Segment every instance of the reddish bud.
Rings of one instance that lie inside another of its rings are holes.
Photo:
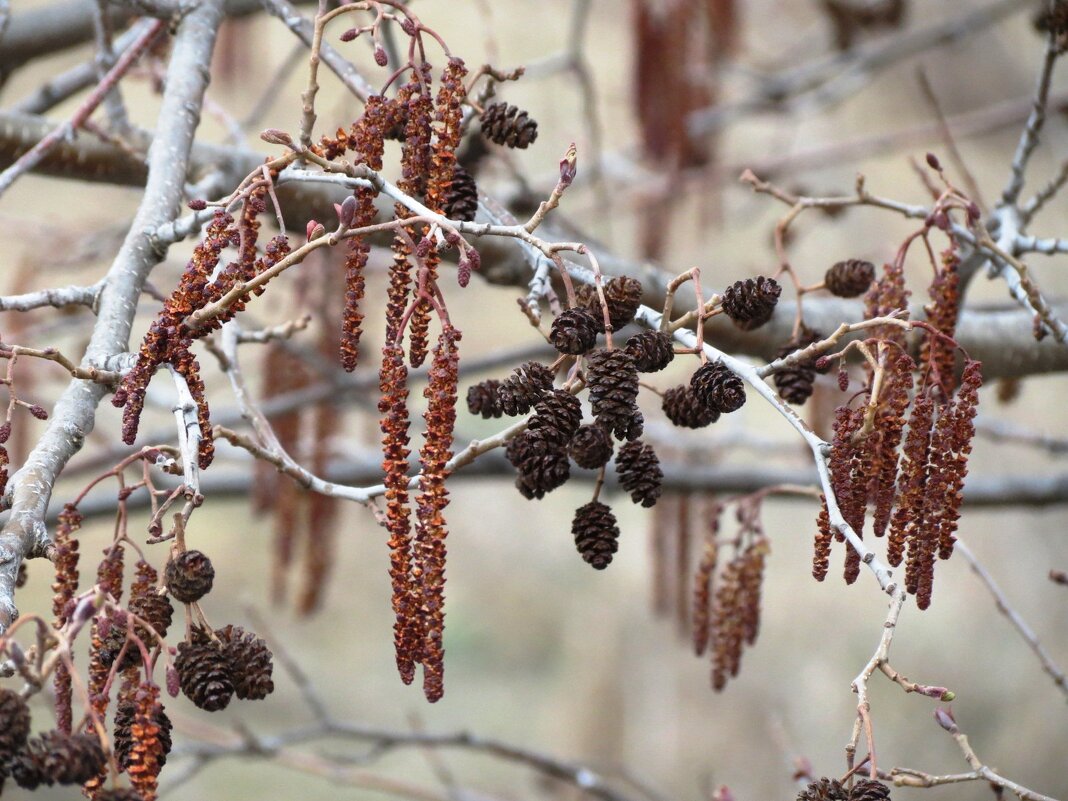
[[[916,691],[925,696],[938,699],[944,702],[949,702],[955,698],[955,694],[944,687],[938,687],[918,685]]]
[[[417,32],[415,24],[407,17],[400,21],[401,27],[405,34],[409,36],[415,36]]]
[[[292,145],[292,138],[287,132],[274,128],[268,128],[261,132],[260,137],[263,141],[273,144],[288,146]]]
[[[733,794],[725,784],[716,790],[712,797],[712,801],[735,801]]]
[[[847,390],[849,385],[849,378],[847,370],[845,368],[841,368],[838,373],[837,379],[839,388],[843,392]]]
[[[207,206],[206,200],[199,198],[190,199],[187,203],[187,205],[191,210],[196,211],[204,210]]]
[[[49,416],[48,412],[41,406],[37,404],[34,404],[27,408],[31,414],[36,418],[40,420],[47,420]]]
[[[415,254],[417,258],[424,259],[429,255],[431,247],[431,242],[429,238],[423,237],[418,243],[415,250]]]
[[[577,149],[575,143],[571,143],[564,157],[559,163],[560,171],[560,183],[561,187],[567,187],[572,183],[577,173]]]
[[[355,28],[351,28],[343,32],[340,36],[340,41],[345,42],[350,42],[356,39],[359,34],[359,29]]]
[[[815,362],[815,369],[818,371],[824,371],[829,368],[831,363],[831,359],[827,356],[820,356]]]
[[[172,697],[177,697],[180,692],[180,680],[178,672],[172,664],[168,664],[166,671],[166,687],[168,694]]]
[[[969,222],[973,224],[977,222],[981,216],[981,212],[977,204],[973,201],[968,204],[967,210]]]
[[[940,172],[942,169],[939,159],[932,153],[928,152],[926,155],[926,161],[929,167]]]
[[[380,67],[385,67],[389,64],[387,54],[384,48],[380,44],[376,44],[374,51],[374,57],[376,64]]]
[[[308,221],[306,228],[306,234],[309,242],[319,238],[325,234],[325,227],[313,219]]]
[[[356,198],[352,195],[348,195],[340,206],[334,205],[338,210],[338,217],[341,224],[347,228],[351,226],[353,222],[357,205]]]
[[[933,224],[941,230],[946,231],[949,229],[950,225],[948,216],[945,212],[940,210],[933,215]]]
[[[939,707],[935,709],[934,716],[937,723],[945,730],[951,733],[956,733],[960,730],[957,725],[951,709],[948,707]]]

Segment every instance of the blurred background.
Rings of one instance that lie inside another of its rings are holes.
[[[524,501],[507,475],[451,481],[445,699],[432,706],[398,679],[394,664],[386,536],[366,510],[349,504],[334,510],[334,541],[315,614],[297,614],[301,554],[289,572],[289,595],[279,603],[274,518],[293,497],[261,469],[259,511],[241,497],[211,498],[193,516],[187,540],[213,557],[218,577],[204,608],[213,625],[252,625],[251,609],[269,625],[258,633],[285,645],[341,718],[400,730],[471,731],[624,776],[657,798],[704,799],[725,784],[739,801],[795,797],[795,759],[808,759],[815,775],[840,775],[856,709],[850,683],[870,657],[881,633],[887,602],[867,573],[851,588],[840,582],[840,545],[827,583],[810,578],[815,501],[768,499],[762,521],[771,540],[760,637],[723,693],[711,692],[708,659],[694,657],[688,635],[651,607],[653,513],[612,494],[623,535],[610,569],[596,573],[577,556],[569,533],[572,510],[589,499],[590,484],[573,481],[540,501]],[[918,75],[922,69],[986,203],[998,199],[1045,46],[1032,25],[1034,3],[914,0],[880,25],[851,26],[817,1],[717,3],[591,0],[446,3],[418,0],[412,6],[470,64],[529,67],[523,81],[499,87],[499,97],[526,109],[539,123],[538,141],[526,151],[494,151],[478,166],[481,189],[518,207],[548,193],[569,142],[578,144],[580,177],[555,216],[610,252],[680,272],[696,265],[712,288],[776,269],[771,230],[786,208],[737,183],[745,166],[785,187],[820,194],[849,193],[859,172],[874,193],[918,204],[929,199],[909,160],[935,150],[959,183]],[[911,679],[955,691],[954,713],[981,758],[1003,774],[1052,797],[1068,796],[1066,701],[962,557],[938,565],[932,609],[905,608],[891,652],[893,665]],[[108,266],[139,200],[136,189],[28,175],[0,200],[0,293],[96,281]],[[265,127],[298,130],[305,61],[291,33],[275,19],[261,15],[224,24],[198,140],[270,152],[257,133]],[[1065,507],[965,509],[959,532],[1060,665],[1068,663],[1068,590],[1046,579],[1050,569],[1068,569]],[[546,783],[526,768],[467,751],[398,749],[364,763],[359,743],[327,742],[313,751],[352,762],[353,779],[367,772],[422,789],[428,798],[579,798],[575,789]],[[954,741],[933,721],[934,700],[906,694],[878,675],[870,684],[879,767],[905,766],[939,774],[968,770]],[[215,762],[164,795],[174,799],[379,798],[382,792],[262,758]],[[793,265],[811,283],[840,258],[886,261],[915,224],[877,210],[859,209],[833,219],[815,213],[801,217],[789,247]],[[683,440],[704,464],[805,466],[808,458],[793,430],[766,405],[756,402]],[[161,787],[183,773],[182,745],[214,735],[206,725],[267,735],[310,719],[291,678],[276,666],[276,693],[207,717],[182,698],[167,702],[179,732]],[[524,288],[489,286],[476,278],[467,289],[445,288],[465,360],[538,343],[515,301]],[[1064,376],[1027,378],[1007,404],[994,385],[982,391],[981,416],[1064,437]],[[249,307],[248,319],[264,326],[328,307],[315,276],[339,260],[288,273]],[[92,317],[49,310],[2,318],[3,340],[79,353]],[[56,509],[117,458],[119,411],[104,402],[95,431],[52,499]],[[1063,471],[1063,458],[1039,448],[979,438],[972,461],[973,476]],[[375,391],[344,399],[344,419],[327,443],[330,459],[373,455],[378,437]],[[1046,135],[1028,171],[1032,190],[1046,183],[1068,153],[1063,81],[1057,75]],[[92,57],[88,44],[17,69],[2,87],[0,106],[11,106],[49,78]],[[133,123],[150,129],[158,107],[158,63],[149,59],[121,85]],[[322,74],[318,132],[349,125],[361,108],[329,74]],[[368,282],[366,354],[376,353],[389,251],[375,248]],[[64,384],[58,366],[18,363],[20,392],[49,408]],[[33,562],[19,606],[49,616],[51,577],[44,562]],[[246,374],[267,395],[283,379],[253,344],[243,350]],[[104,514],[81,531],[84,572],[110,540],[112,519]],[[150,279],[164,295],[175,285],[193,245],[176,245]],[[1063,297],[1068,286],[1061,257],[1035,263],[1034,273],[1048,296]],[[172,425],[166,391],[150,399],[139,445]],[[894,797],[983,798],[990,790],[971,783],[928,790],[895,789]],[[770,102],[768,89],[808,71],[824,77],[817,90]],[[214,473],[240,477],[254,470],[247,456],[221,443]],[[224,379],[201,351],[214,411],[235,408]],[[1032,227],[1039,236],[1062,235],[1067,205],[1060,197]],[[501,426],[460,411],[458,443],[493,433]],[[27,418],[10,445],[15,466],[44,425]],[[1005,285],[976,278],[968,302],[1004,302]],[[661,390],[685,379],[691,366],[677,362],[652,380]],[[829,384],[809,404],[816,419],[840,401]],[[159,305],[146,297],[134,335],[140,338]],[[374,77],[369,47],[345,51]],[[905,56],[925,29],[949,32]],[[485,377],[503,378],[509,368],[463,376],[462,389]],[[678,133],[686,122],[712,131],[692,141]],[[57,122],[74,111],[77,97],[47,112]],[[298,542],[323,533],[301,516]],[[72,798],[76,792],[42,789],[34,799]],[[49,721],[46,699],[38,699],[35,722]],[[924,262],[909,263],[922,295]],[[13,13],[44,4],[15,0]],[[659,399],[643,392],[642,405],[655,410]],[[30,797],[12,785],[5,798]],[[373,357],[359,371],[373,377]]]

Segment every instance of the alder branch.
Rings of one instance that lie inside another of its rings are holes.
[[[175,37],[159,117],[159,133],[148,153],[148,176],[144,196],[123,246],[109,269],[98,303],[99,311],[83,361],[84,368],[100,365],[118,353],[125,353],[137,303],[149,272],[162,256],[152,247],[147,232],[174,218],[181,202],[188,160],[208,76],[202,68],[210,59],[222,13],[222,0],[204,0],[182,20]],[[11,511],[0,535],[0,636],[18,616],[13,590],[22,559],[43,554],[50,537],[43,522],[55,481],[67,462],[81,447],[94,425],[96,408],[106,391],[100,384],[74,380],[56,404],[48,427],[11,481]]]
[[[13,311],[23,312],[45,307],[62,308],[73,306],[86,306],[95,311],[100,294],[105,283],[101,281],[89,286],[69,286],[35,291],[18,295],[0,296],[0,312]]]

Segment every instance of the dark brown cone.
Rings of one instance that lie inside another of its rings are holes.
[[[560,353],[574,355],[584,354],[595,346],[598,333],[603,331],[603,324],[600,317],[596,316],[587,308],[572,308],[564,311],[552,321],[549,338],[552,344]]]
[[[658,459],[651,445],[638,441],[634,441],[622,446],[616,456],[616,469],[621,485],[631,496],[633,502],[647,508],[654,506],[661,493],[661,484],[663,476]]]
[[[857,259],[849,259],[835,264],[826,271],[824,282],[826,289],[836,296],[846,298],[858,297],[867,291],[875,278],[875,267],[871,262]]]
[[[18,785],[31,791],[42,784],[50,786],[57,783],[63,785],[81,784],[98,775],[106,766],[106,757],[97,735],[83,734],[68,735],[62,732],[54,730],[30,739],[25,748],[14,760],[11,767],[11,773]]]
[[[641,425],[634,422],[641,419],[636,402],[638,391],[638,377],[634,359],[623,350],[596,350],[588,356],[587,382],[590,392],[590,404],[598,422],[620,439],[633,440],[641,435]]]
[[[184,551],[169,562],[165,571],[165,582],[167,589],[175,599],[183,603],[192,603],[198,601],[211,590],[215,574],[211,560],[199,550]]]
[[[220,643],[211,640],[201,631],[194,631],[193,642],[183,642],[179,644],[175,667],[179,675],[181,690],[196,706],[207,711],[216,711],[227,707],[234,693],[234,689],[231,667]]]
[[[497,144],[513,148],[525,149],[537,139],[537,122],[529,117],[526,111],[522,111],[516,107],[505,103],[494,103],[486,106],[481,119],[481,131],[484,137]]]
[[[585,561],[596,569],[602,570],[610,564],[614,554],[618,549],[618,538],[620,534],[615,517],[610,507],[597,501],[592,501],[576,510],[572,525],[572,531],[577,549]]]
[[[641,303],[642,293],[642,284],[637,280],[623,275],[612,278],[605,283],[603,288],[608,310],[610,323],[613,331],[619,331],[633,321],[635,315]],[[603,329],[603,309],[595,286],[585,285],[576,290],[576,303],[592,312],[599,322],[599,328]]]
[[[572,460],[580,467],[586,469],[598,469],[606,464],[613,454],[613,442],[610,434],[601,426],[594,424],[581,426],[573,437],[569,445],[568,452]]]
[[[4,776],[4,765],[22,749],[26,742],[30,729],[31,720],[28,706],[18,693],[5,688],[0,688],[0,777]]]
[[[168,597],[152,593],[132,597],[128,606],[130,612],[146,621],[161,637],[165,637],[173,616],[173,608]],[[127,639],[125,625],[115,624],[111,627],[100,651],[100,657],[104,665],[112,665],[122,651]],[[143,658],[136,641],[131,640],[117,669],[120,673],[127,668],[141,665]],[[144,644],[149,651],[157,645],[157,639],[141,623],[134,623],[134,633]]]
[[[704,427],[716,422],[720,418],[719,410],[710,409],[699,401],[689,385],[680,385],[666,391],[663,396],[662,403],[662,409],[672,424],[681,427],[696,429]]]
[[[638,372],[644,373],[657,372],[667,367],[674,358],[673,340],[668,333],[660,331],[645,331],[632,336],[628,339],[625,350],[634,358]]]
[[[849,801],[849,794],[843,785],[837,780],[824,777],[808,785],[806,789],[797,795],[797,801]]]
[[[743,380],[720,362],[708,362],[700,367],[691,378],[690,387],[698,401],[708,408],[723,413],[731,413],[742,407],[746,400]]]
[[[814,392],[815,370],[801,364],[775,372],[774,381],[776,388],[783,399],[787,402],[794,405],[803,405]]]
[[[215,632],[223,644],[223,653],[231,668],[236,697],[245,700],[262,700],[272,693],[274,688],[272,679],[273,665],[273,655],[264,640],[238,626],[229,625]]]
[[[722,309],[740,329],[747,331],[758,328],[770,320],[781,292],[781,287],[774,279],[760,276],[754,279],[747,279],[734,283],[723,292]]]
[[[471,222],[475,220],[478,208],[478,189],[474,178],[464,167],[457,163],[454,167],[452,181],[446,199],[444,212],[448,219]]]
[[[470,386],[467,393],[467,406],[471,414],[479,415],[485,419],[499,418],[504,414],[499,400],[498,393],[501,382],[494,379],[490,379]]]
[[[876,780],[868,779],[860,779],[853,787],[848,796],[849,801],[889,801],[890,797],[890,789],[884,784]]]
[[[529,361],[514,370],[511,376],[501,383],[496,393],[503,413],[510,416],[525,414],[535,405],[553,385],[553,373],[549,368],[536,362]]]
[[[132,730],[137,712],[137,705],[133,699],[121,701],[116,708],[113,737],[113,753],[120,769],[127,769],[134,742],[134,734]],[[161,705],[156,704],[153,721],[158,730],[157,737],[161,747],[159,756],[157,760],[159,767],[164,767],[166,758],[172,747],[172,723]]]
[[[145,801],[137,790],[130,788],[113,788],[99,791],[95,797],[95,801]]]
[[[549,492],[565,483],[570,476],[570,467],[565,450],[542,431],[528,430],[513,438],[506,448],[506,456],[518,472],[516,487],[527,499],[539,499]]]
[[[582,418],[581,402],[577,397],[566,390],[557,389],[543,397],[534,407],[535,413],[529,424],[529,430],[542,432],[549,443],[565,448],[580,426]]]

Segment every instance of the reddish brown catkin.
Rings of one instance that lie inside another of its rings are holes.
[[[418,522],[415,545],[415,568],[422,578],[422,600],[419,611],[424,616],[423,636],[424,693],[429,701],[435,702],[443,696],[444,648],[443,644],[445,569],[447,530],[443,512],[448,503],[448,494],[445,484],[455,425],[459,358],[457,347],[460,331],[445,325],[435,349],[428,385],[424,393],[429,402],[425,415],[426,427],[425,440],[420,456],[422,468],[421,491],[417,501]]]
[[[974,418],[976,414],[978,399],[978,390],[982,383],[981,364],[972,360],[965,366],[953,407],[951,419],[944,446],[948,455],[946,466],[946,480],[947,494],[939,522],[938,555],[940,559],[948,559],[954,550],[955,536],[960,506],[963,500],[963,486],[967,471],[967,464],[975,433]]]
[[[901,479],[897,505],[891,523],[891,530],[888,545],[888,559],[891,564],[900,564],[902,550],[907,548],[907,558],[905,578],[906,589],[912,594],[916,594],[922,565],[927,556],[925,552],[927,539],[924,534],[926,525],[923,515],[926,500],[927,462],[934,417],[934,401],[926,394],[916,398],[909,421],[909,430],[903,452],[904,460],[901,471]]]
[[[408,117],[405,129],[405,138],[402,148],[402,187],[411,194],[426,195],[432,163],[432,137],[433,101],[430,95],[430,68],[424,64],[422,72],[424,80],[418,91],[412,94],[408,106]],[[420,258],[420,270],[417,278],[415,306],[409,321],[410,362],[413,367],[421,365],[427,353],[431,304],[429,298],[436,273],[437,255],[435,248],[428,248],[426,254]],[[398,217],[409,216],[409,212],[398,210]],[[417,237],[416,231],[411,230],[413,238]]]
[[[150,682],[143,682],[136,690],[132,699],[135,711],[134,717],[131,727],[132,743],[127,760],[127,771],[132,785],[140,793],[142,801],[154,801],[157,797],[158,777],[166,756],[165,748],[161,740],[160,714],[163,710],[160,701],[160,687]]]
[[[826,496],[821,493],[820,498],[821,506],[817,521],[817,532],[815,536],[812,575],[818,581],[823,581],[826,577],[829,567],[829,558],[834,534],[831,528]]]
[[[947,250],[942,255],[942,267],[936,274],[928,290],[931,301],[925,308],[928,323],[945,337],[926,332],[921,344],[920,363],[929,377],[929,381],[936,389],[939,399],[946,399],[953,394],[955,387],[955,345],[950,338],[954,335],[961,302],[959,287],[959,259],[953,250]]]
[[[106,712],[109,700],[104,691],[110,671],[111,664],[103,659],[106,652],[103,632],[99,618],[94,618],[91,630],[91,637],[88,693],[91,706],[97,715],[102,718]],[[109,549],[97,569],[97,583],[105,594],[110,595],[116,602],[121,599],[124,568],[124,550],[122,544],[114,544]]]
[[[854,434],[863,426],[864,408],[854,410],[844,405],[836,410],[831,458],[832,472],[832,487],[842,516],[858,537],[862,537],[866,502],[866,488],[863,481],[863,445],[854,440]],[[852,545],[847,545],[845,558],[844,577],[847,584],[853,583],[859,575],[860,557]],[[836,538],[844,541],[844,535],[836,532]]]
[[[700,559],[694,578],[692,623],[694,651],[698,656],[703,655],[708,648],[711,631],[711,603],[713,588],[713,581],[718,559],[718,547],[716,539],[719,529],[719,519],[722,507],[714,504],[708,514],[708,520]]]
[[[54,628],[58,629],[65,625],[73,609],[74,599],[78,586],[79,541],[72,536],[81,527],[82,517],[73,505],[67,504],[59,515],[58,522],[54,536],[55,556],[53,560],[55,571],[55,579],[52,585],[53,599]],[[65,662],[61,659],[56,666],[54,681],[55,705],[58,729],[70,735],[72,729],[72,679]]]
[[[394,633],[397,664],[402,680],[407,684],[414,680],[415,664],[421,660],[422,638],[418,630],[417,611],[418,588],[413,581],[411,561],[411,530],[408,487],[409,426],[407,374],[402,347],[394,340],[389,340],[383,348],[383,359],[380,375],[381,398],[378,407],[384,416],[380,424],[383,434],[383,464],[386,507],[386,527],[390,535],[389,544],[391,559],[390,573],[393,592],[392,604],[396,618]]]
[[[884,535],[889,525],[894,501],[899,459],[898,451],[903,436],[906,411],[909,403],[915,365],[909,356],[900,354],[888,364],[883,386],[883,398],[876,416],[875,428],[878,433],[878,449],[873,453],[866,494],[874,506],[873,525],[875,536],[880,537]]]

